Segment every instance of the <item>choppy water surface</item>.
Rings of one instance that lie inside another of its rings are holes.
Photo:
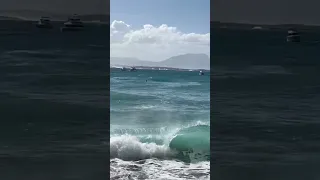
[[[318,42],[320,36],[318,32],[302,32],[302,43],[286,43],[286,31],[246,31],[224,30],[213,30],[212,44],[213,44],[211,56],[212,62],[212,87],[211,92],[213,129],[211,147],[211,156],[217,167],[212,167],[214,173],[222,179],[235,179],[239,178],[252,179],[319,179],[320,175],[315,169],[320,165],[320,120],[320,82],[318,78],[320,74],[319,51],[320,44]],[[248,177],[248,173],[253,175]]]
[[[109,27],[99,26],[86,26],[85,31],[74,33],[60,33],[59,28],[60,24],[55,25],[53,30],[38,30],[32,22],[12,22],[2,21],[1,26],[6,28],[0,30],[0,167],[1,179],[32,179],[36,180],[51,179],[108,179],[108,148],[107,144],[108,140],[108,97],[109,87],[107,83],[109,67]]]
[[[124,179],[128,178],[151,179],[210,179],[210,125],[209,121],[210,105],[210,89],[209,72],[203,76],[199,76],[198,72],[180,71],[140,70],[136,72],[122,71],[119,69],[111,69],[111,90],[110,94],[111,102],[111,115],[110,149],[111,161],[111,179]]]

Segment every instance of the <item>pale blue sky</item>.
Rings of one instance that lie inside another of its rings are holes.
[[[177,28],[185,33],[210,33],[210,0],[110,0],[110,14],[111,22],[114,20],[120,20],[125,22],[130,25],[134,28],[141,28],[145,24],[151,24],[155,26],[158,26],[162,24],[166,24],[169,26],[177,27]]]

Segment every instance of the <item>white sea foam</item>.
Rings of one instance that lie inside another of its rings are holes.
[[[210,180],[210,162],[202,162],[191,164],[173,160],[167,160],[151,159],[136,161],[124,161],[120,159],[111,159],[110,179],[114,180],[119,179],[123,180],[127,179],[134,180],[132,179],[155,180],[190,180],[194,179],[201,180]]]
[[[113,158],[119,158],[123,160],[127,160],[129,161],[134,160],[138,160],[152,158],[163,158],[161,159],[174,155],[174,151],[173,153],[168,146],[164,145],[158,145],[154,143],[142,143],[137,137],[129,135],[120,135],[122,136],[111,137],[110,142],[110,157]]]

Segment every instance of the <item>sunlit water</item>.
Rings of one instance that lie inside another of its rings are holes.
[[[180,71],[140,70],[136,72],[122,71],[119,69],[111,69],[111,92],[110,97],[111,101],[110,118],[111,116],[110,149],[111,179],[128,179],[132,178],[145,179],[210,179],[210,125],[209,121],[210,109],[210,90],[209,71],[203,76],[199,76],[198,72]]]

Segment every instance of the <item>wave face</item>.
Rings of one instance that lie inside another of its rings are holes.
[[[170,148],[175,150],[179,152],[179,155],[182,155],[184,161],[190,162],[195,161],[210,161],[210,126],[204,125],[196,125],[198,126],[194,126],[180,130],[174,138],[170,141],[169,146]],[[195,155],[193,156],[190,155]]]
[[[209,74],[200,77],[197,72],[179,71],[137,70],[137,72],[124,72],[118,69],[111,69],[111,131],[110,148],[111,178],[138,177],[144,177],[141,179],[194,179],[198,177],[205,179],[210,178],[210,127],[209,114],[210,110],[209,85]],[[145,170],[148,169],[158,170],[155,174],[150,171]],[[123,168],[129,166],[133,168]]]

